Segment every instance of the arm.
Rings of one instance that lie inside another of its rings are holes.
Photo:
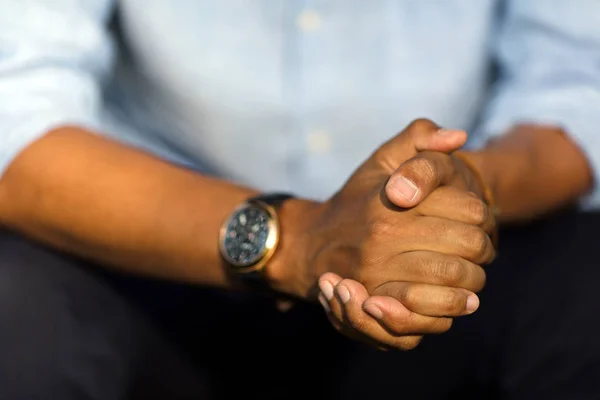
[[[520,125],[485,146],[482,150],[467,153],[493,192],[498,210],[497,218],[500,223],[526,221],[560,208],[575,204],[581,197],[591,191],[593,184],[592,172],[584,153],[562,129],[532,125]]]
[[[106,26],[112,14],[113,0],[48,1],[40,0],[7,0],[2,3],[0,14],[0,41],[5,51],[0,51],[0,175],[0,223],[53,246],[128,271],[165,278],[218,285],[226,284],[216,247],[219,225],[231,209],[255,191],[193,174],[93,133],[99,131],[98,117],[102,106],[101,81],[111,74],[114,57]]]
[[[600,34],[596,19],[600,12],[600,2],[583,1],[576,6],[571,2],[547,0],[508,1],[496,54],[500,65],[500,79],[486,111],[481,129],[484,139],[472,144],[481,149],[464,152],[493,193],[500,212],[498,216],[501,222],[525,222],[536,216],[573,204],[582,199],[586,205],[597,206],[599,198],[593,175],[600,171],[600,147],[598,131],[600,124]],[[423,152],[406,162],[393,174],[386,188],[386,193],[392,202],[401,207],[414,207],[428,198],[439,185],[448,186],[480,194],[484,193],[477,175],[461,158],[435,152]],[[367,293],[362,289],[365,312],[374,304],[385,312],[375,318],[389,327],[405,316],[398,310],[401,304],[391,302],[384,297],[399,290],[397,282],[389,282]],[[407,178],[420,190],[411,201],[399,195],[394,183],[401,178]],[[355,291],[360,286],[354,281]]]
[[[218,252],[217,239],[221,223],[237,205],[256,193],[252,189],[193,173],[96,134],[94,128],[100,102],[98,82],[110,70],[106,40],[102,27],[110,4],[88,0],[54,2],[50,11],[42,0],[11,0],[1,16],[0,33],[15,51],[0,59],[0,98],[12,99],[0,110],[0,130],[4,135],[0,144],[0,224],[49,245],[123,271],[191,283],[219,286],[230,286]],[[417,121],[376,151],[333,198],[321,205],[305,200],[286,201],[280,215],[283,237],[266,274],[274,288],[307,299],[321,272],[334,271],[365,282],[369,288],[387,280],[413,282],[420,288],[406,312],[405,333],[444,332],[449,326],[449,315],[464,315],[468,297],[483,284],[485,274],[478,264],[489,262],[494,252],[479,224],[485,222],[485,214],[468,212],[481,201],[468,196],[444,210],[432,203],[427,208],[400,213],[381,200],[381,188],[399,163],[424,149],[451,151],[463,145],[466,138],[462,131],[455,135],[438,135],[437,127],[426,121]],[[415,337],[390,337],[383,331],[381,339],[400,348],[415,347]],[[18,17],[14,11],[27,11],[25,19],[11,25]]]
[[[587,2],[578,7],[569,2],[534,0],[523,2],[509,0],[497,50],[501,76],[487,110],[481,130],[488,143],[478,143],[483,148],[470,155],[495,193],[499,207],[501,221],[526,220],[549,211],[574,203],[584,195],[591,194],[587,200],[593,207],[599,200],[597,189],[593,188],[593,172],[600,171],[600,71],[598,64],[600,57],[600,33],[597,20],[600,10],[599,2]]]
[[[220,225],[234,208],[256,192],[250,189],[197,174],[161,161],[153,157],[78,128],[62,128],[54,131],[32,144],[15,159],[0,181],[0,221],[5,225],[58,248],[134,273],[168,279],[221,286],[228,284],[218,251],[217,241]],[[300,210],[296,203],[311,203],[297,200],[283,206],[282,215],[295,221],[301,220],[287,212],[288,208]],[[301,226],[294,222],[286,232],[295,236],[294,228]]]
[[[123,271],[192,283],[225,286],[230,285],[218,254],[217,238],[220,225],[233,208],[256,192],[249,189],[173,166],[146,154],[77,128],[61,128],[51,132],[29,146],[13,161],[0,181],[0,218],[2,223],[37,240]],[[413,146],[411,136],[423,134],[438,142],[448,140],[448,136],[434,138],[418,123],[385,145],[364,164],[333,199],[320,206],[305,200],[287,201],[281,211],[283,239],[267,275],[281,286],[275,288],[302,297],[308,297],[308,291],[322,272],[333,271],[362,280],[370,288],[388,280],[406,282],[404,294],[410,293],[402,322],[403,336],[390,336],[380,325],[367,332],[374,340],[407,350],[417,345],[422,333],[441,333],[451,326],[451,317],[473,312],[471,299],[485,280],[485,273],[476,263],[486,263],[494,256],[490,243],[472,239],[486,236],[474,225],[485,224],[485,214],[471,212],[480,201],[470,196],[452,195],[452,206],[440,210],[433,196],[413,211],[398,213],[381,202],[381,188],[396,164],[394,156],[407,157],[415,153],[398,151]],[[450,147],[456,148],[457,140],[451,139]],[[333,297],[333,288],[325,294]],[[465,141],[458,135],[459,146]]]

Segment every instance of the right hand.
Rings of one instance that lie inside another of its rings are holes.
[[[400,280],[394,280],[383,283],[368,291],[366,287],[354,279],[344,278],[330,271],[319,278],[319,285],[322,289],[319,298],[332,325],[341,333],[379,348],[393,348],[408,350],[418,346],[424,334],[442,333],[451,328],[454,317],[471,314],[479,308],[479,300],[475,293],[481,290],[485,283],[485,273],[481,267],[459,257],[428,251],[414,251],[398,257],[402,265],[398,270],[404,268],[405,277]],[[423,216],[449,219],[490,229],[495,222],[486,208],[474,194],[452,187],[441,187],[436,189],[415,208]],[[334,296],[327,295],[333,286]]]
[[[485,279],[485,274],[479,265],[489,263],[496,253],[484,228],[490,215],[478,211],[486,208],[478,198],[469,196],[470,204],[439,204],[425,201],[419,206],[408,209],[400,209],[392,205],[385,196],[385,184],[392,173],[404,162],[424,150],[451,152],[463,146],[466,141],[466,133],[459,131],[439,131],[439,127],[427,120],[417,120],[398,135],[380,147],[350,178],[341,190],[325,203],[313,205],[303,210],[301,221],[283,221],[284,235],[286,226],[296,226],[293,237],[282,239],[289,244],[288,256],[281,254],[279,268],[272,269],[271,276],[283,291],[302,297],[315,297],[318,293],[317,280],[323,273],[332,272],[344,278],[353,279],[363,284],[369,292],[386,282],[399,281],[425,286],[419,291],[421,299],[428,300],[427,286],[437,285],[433,290],[463,288],[465,297],[476,295],[472,292],[480,289]],[[415,332],[436,329],[434,320],[429,320],[419,327],[415,326]],[[325,284],[319,289],[327,297],[334,296],[334,288]],[[445,303],[440,310],[440,315],[449,307]],[[430,207],[425,215],[423,208]],[[449,214],[456,214],[453,219]]]

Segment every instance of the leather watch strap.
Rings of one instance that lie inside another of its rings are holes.
[[[294,197],[293,195],[286,193],[268,193],[270,194],[265,194],[252,197],[252,198],[248,199],[248,202],[255,202],[255,201],[264,203],[273,207],[278,210],[282,203],[287,200]]]
[[[248,272],[238,273],[235,274],[235,279],[244,286],[258,293],[272,297],[274,296],[281,297],[281,295],[273,290],[265,279],[264,271],[268,267],[266,267],[261,270]],[[259,195],[246,200],[250,203],[263,203],[273,207],[277,211],[284,202],[289,199],[296,197],[288,193],[269,193],[267,194]]]

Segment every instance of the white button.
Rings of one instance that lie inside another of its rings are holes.
[[[297,24],[300,29],[306,32],[312,32],[316,31],[321,28],[322,23],[320,15],[316,12],[312,10],[305,10],[301,12],[297,19]]]
[[[331,137],[327,131],[321,130],[315,130],[307,135],[307,144],[308,148],[311,153],[323,153],[328,152],[331,148]]]

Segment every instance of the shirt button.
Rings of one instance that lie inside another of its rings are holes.
[[[316,130],[309,133],[307,137],[307,146],[309,151],[314,154],[323,153],[330,151],[331,147],[331,137],[329,133],[323,130]]]
[[[303,31],[308,32],[312,32],[316,31],[321,28],[322,23],[320,15],[316,12],[311,10],[305,10],[301,12],[297,19],[297,24],[299,28]]]

